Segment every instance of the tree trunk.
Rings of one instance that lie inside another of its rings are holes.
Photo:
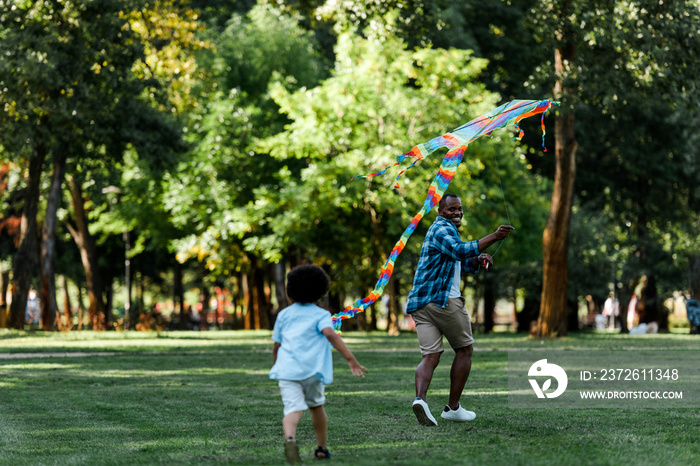
[[[58,313],[58,307],[56,297],[56,282],[54,270],[56,252],[55,247],[55,236],[57,211],[59,207],[62,195],[62,187],[64,179],[67,154],[65,147],[60,147],[53,165],[53,171],[42,232],[41,255],[41,300],[43,327],[45,331],[50,331],[56,328],[55,320]]]
[[[72,317],[72,307],[69,294],[68,287],[68,282],[66,276],[62,274],[61,279],[61,283],[63,292],[64,310],[65,318],[66,322],[64,328],[69,331],[73,326]]]
[[[389,306],[387,318],[388,320],[387,331],[389,335],[400,335],[399,318],[400,312],[399,293],[399,279],[394,276],[388,291],[389,297]]]
[[[254,276],[255,280],[256,293],[258,301],[257,306],[259,316],[258,318],[260,329],[270,329],[270,321],[271,301],[270,303],[271,290],[266,282],[266,271],[258,265],[255,270]]]
[[[201,310],[201,321],[205,328],[209,328],[210,310],[210,302],[211,294],[209,289],[203,284],[199,295]]]
[[[565,108],[563,104],[556,117],[555,140],[555,177],[550,214],[543,235],[543,286],[537,334],[541,337],[563,336],[567,334],[567,314],[568,252],[570,221],[576,167],[575,158],[577,147],[575,136],[575,116],[572,108]],[[567,41],[572,36],[568,35],[562,39],[563,44],[555,53],[555,67],[558,78],[555,88],[555,96],[560,99],[572,94],[571,90],[563,86],[562,82],[565,76],[565,68],[575,60],[575,47]]]
[[[0,274],[0,328],[6,328],[8,319],[7,304],[6,300],[7,292],[9,281],[9,272],[2,271]]]
[[[246,330],[251,330],[255,328],[253,307],[255,302],[254,298],[252,295],[254,287],[249,286],[248,273],[241,273],[241,291],[243,295],[243,306],[245,310],[245,314],[243,316],[243,328]]]
[[[184,308],[183,276],[182,275],[182,265],[176,260],[173,267],[173,314],[179,316],[179,329],[186,329],[188,324],[187,320],[188,316],[185,315]]]
[[[235,274],[235,280],[234,280],[236,287],[235,291],[232,294],[232,300],[234,312],[234,329],[239,330],[244,328],[243,315],[243,308],[245,300],[243,295],[242,284],[242,279],[243,275],[240,271]]]
[[[37,267],[38,259],[38,244],[36,219],[40,194],[40,185],[43,163],[46,156],[46,150],[41,146],[37,153],[29,162],[29,175],[27,183],[20,229],[20,244],[13,263],[13,293],[10,314],[10,327],[18,329],[24,328],[25,316],[28,294],[30,289],[32,276]]]
[[[78,311],[78,330],[82,330],[84,322],[85,314],[83,299],[82,284],[79,282],[76,283],[77,287]]]
[[[109,279],[109,284],[105,288],[105,300],[106,298],[105,307],[105,323],[107,324],[112,321],[113,311],[112,313],[113,306],[114,288],[113,279]]]
[[[275,289],[275,294],[278,305],[277,309],[275,310],[275,314],[288,306],[288,302],[286,292],[286,283],[285,264],[284,260],[281,260],[273,265],[272,273]]]
[[[369,306],[367,311],[368,319],[368,331],[376,331],[378,328],[378,315],[377,304],[376,302]]]
[[[96,256],[94,240],[88,229],[87,216],[84,207],[84,199],[81,187],[71,175],[68,179],[71,194],[75,225],[69,222],[67,226],[79,249],[82,263],[85,270],[88,298],[88,313],[94,329],[106,329],[104,320],[105,312],[102,283]]]
[[[140,310],[133,306],[132,297],[132,270],[130,258],[131,243],[129,230],[123,231],[123,239],[125,246],[125,258],[124,262],[125,268],[125,272],[124,276],[126,297],[124,309],[125,318],[129,321],[131,326],[134,327],[138,321]]]
[[[214,318],[216,327],[219,329],[223,329],[224,317],[224,308],[225,294],[224,289],[220,286],[215,286],[214,290],[216,302],[216,308],[214,312],[215,317]]]
[[[692,266],[689,267],[689,280],[688,278],[689,286],[689,290],[691,295],[700,294],[700,257],[695,257],[694,259],[688,262],[692,262]]]
[[[144,283],[143,276],[140,272],[136,272],[135,275],[137,283],[136,284],[137,296],[138,312],[141,313],[150,314],[150,312],[145,306],[145,287]],[[207,298],[207,303],[210,296],[208,293]]]

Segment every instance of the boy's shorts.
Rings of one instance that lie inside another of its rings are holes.
[[[471,321],[465,306],[465,301],[463,297],[448,299],[445,310],[434,303],[430,303],[410,314],[414,320],[417,334],[422,355],[441,353],[444,351],[442,340],[444,334],[453,349],[466,347],[474,343],[472,332]]]
[[[293,380],[279,380],[280,391],[284,407],[284,415],[297,411],[302,411],[323,405],[325,401],[324,391],[325,387],[319,378],[314,375],[304,380],[299,381]]]

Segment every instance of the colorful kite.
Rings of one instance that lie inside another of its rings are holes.
[[[366,297],[355,302],[353,306],[349,306],[344,310],[332,316],[334,327],[337,332],[343,320],[354,317],[357,312],[362,312],[379,298],[393,272],[395,261],[404,248],[421,219],[440,201],[462,160],[469,143],[484,135],[490,135],[493,130],[502,128],[512,123],[518,131],[518,139],[522,138],[524,132],[518,127],[519,120],[542,113],[543,148],[545,134],[544,117],[547,110],[559,103],[548,100],[537,101],[525,100],[514,100],[503,105],[486,114],[481,116],[446,134],[414,147],[410,152],[396,157],[396,162],[377,173],[366,175],[359,175],[353,178],[362,177],[367,178],[382,175],[390,168],[398,165],[408,158],[416,159],[409,167],[401,171],[397,177],[395,187],[399,187],[398,180],[405,171],[411,168],[420,160],[442,147],[447,147],[448,151],[441,164],[438,172],[429,188],[427,196],[422,208],[414,217],[396,244],[381,270],[381,274],[372,292]]]

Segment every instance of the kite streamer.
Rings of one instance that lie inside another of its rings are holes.
[[[396,157],[396,162],[379,172],[367,175],[358,175],[352,178],[363,177],[368,178],[384,174],[387,170],[400,164],[408,158],[415,158],[411,165],[400,172],[396,178],[395,188],[399,187],[399,179],[404,172],[413,167],[416,163],[442,147],[449,148],[428,190],[426,199],[421,209],[413,218],[392,250],[382,269],[375,287],[368,296],[355,302],[353,306],[349,306],[344,310],[332,316],[335,331],[339,330],[343,320],[354,317],[357,312],[362,312],[380,297],[394,270],[394,263],[406,245],[421,219],[440,201],[462,160],[469,143],[482,136],[491,134],[493,130],[502,128],[512,123],[518,132],[517,138],[521,140],[523,133],[518,124],[522,119],[542,113],[543,148],[545,134],[544,117],[547,110],[559,103],[549,100],[536,101],[528,100],[513,100],[477,118],[446,134],[414,147],[410,152]]]

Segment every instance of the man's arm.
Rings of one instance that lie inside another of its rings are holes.
[[[514,227],[509,225],[502,225],[493,233],[487,235],[478,241],[478,248],[480,252],[484,250],[497,242],[504,239],[509,236],[510,232],[514,230]]]
[[[432,242],[439,251],[455,260],[466,261],[479,255],[478,241],[463,242],[456,231],[452,229],[444,227],[440,227],[433,236]]]

